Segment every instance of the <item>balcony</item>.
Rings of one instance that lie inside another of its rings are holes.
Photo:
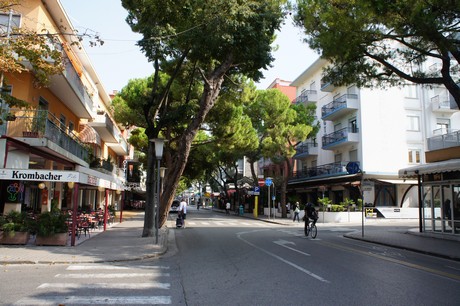
[[[97,115],[94,121],[88,123],[100,136],[107,146],[112,148],[116,154],[121,155],[128,155],[128,146],[126,140],[122,137],[120,132],[118,128],[112,119],[108,114],[104,112]]]
[[[76,162],[80,162],[88,159],[88,151],[78,137],[61,124],[58,118],[45,110],[18,110],[11,109],[10,113],[15,114],[15,117],[8,121],[7,136],[22,138],[31,145],[38,146],[43,146],[69,160]],[[32,141],[31,138],[46,138],[58,147],[56,148],[46,142],[40,142]],[[76,160],[77,157],[80,161]]]
[[[460,131],[454,130],[448,130],[450,131],[445,131],[446,133],[440,135],[436,135],[427,139],[428,149],[430,151],[438,150],[455,147],[460,147]],[[434,131],[433,134],[436,134],[437,131]]]
[[[339,130],[332,133],[326,135],[322,137],[322,149],[327,150],[332,150],[345,145],[355,144],[359,142],[359,128],[344,128]]]
[[[324,92],[333,92],[336,88],[334,84],[330,82],[324,82],[322,79],[321,81],[320,90]]]
[[[310,156],[317,156],[318,154],[318,145],[317,143],[309,142],[304,142],[302,143],[296,147],[296,154],[292,157],[295,159],[301,159]]]
[[[350,174],[355,174],[347,172],[347,165],[351,164],[351,162],[336,162],[334,163],[326,164],[314,167],[307,168],[301,171],[297,171],[293,173],[293,176],[289,178],[289,182],[302,180],[317,179],[323,177],[331,177]],[[355,164],[359,166],[359,162],[352,162]]]
[[[431,100],[432,111],[438,113],[448,113],[446,114],[453,113],[459,111],[458,106],[452,96],[446,91],[445,93],[438,95],[432,97]]]
[[[328,120],[332,121],[337,119],[352,112],[357,110],[359,106],[358,103],[358,95],[354,94],[345,94],[334,100],[332,102],[327,104],[322,107],[322,120]]]
[[[306,105],[310,103],[314,103],[317,102],[317,94],[316,90],[306,90],[302,92],[294,101],[295,104],[302,104]]]
[[[80,78],[81,72],[79,74],[69,58],[64,56],[64,60],[65,68],[62,74],[51,76],[51,82],[50,89],[73,113],[80,118],[91,119],[93,116],[94,103],[91,97]]]

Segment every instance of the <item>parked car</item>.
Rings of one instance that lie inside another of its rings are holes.
[[[174,200],[172,204],[171,203],[170,212],[175,212],[177,213],[179,208],[180,202],[179,200]]]

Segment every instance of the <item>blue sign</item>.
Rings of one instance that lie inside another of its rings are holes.
[[[272,196],[272,197],[273,202],[276,198],[275,196]]]
[[[260,192],[260,187],[254,187],[254,192]]]
[[[265,184],[270,187],[272,184],[272,179],[270,178],[266,178],[265,180]]]
[[[361,172],[359,165],[357,162],[350,162],[346,165],[346,169],[349,174],[355,174]]]

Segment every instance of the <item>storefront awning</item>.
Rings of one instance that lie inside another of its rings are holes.
[[[426,164],[405,168],[399,170],[399,176],[402,178],[414,178],[418,175],[437,173],[449,172],[456,171],[460,171],[460,159],[446,160],[448,161],[437,162]]]

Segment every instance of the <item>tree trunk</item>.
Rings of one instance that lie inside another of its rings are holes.
[[[204,89],[200,101],[200,107],[199,111],[178,142],[177,155],[168,165],[168,170],[164,185],[163,195],[161,199],[159,218],[160,228],[166,222],[170,206],[174,198],[179,182],[179,180],[185,168],[190,153],[191,145],[198,131],[205,120],[207,115],[214,105],[218,97],[225,74],[231,66],[233,57],[229,55],[226,61],[216,68],[207,78],[203,75],[204,83]]]
[[[142,237],[153,237],[154,235],[154,187],[154,166],[155,162],[154,158],[155,154],[154,149],[154,143],[149,141],[148,150],[147,172],[146,189],[146,200],[144,222],[144,226],[143,230]]]

